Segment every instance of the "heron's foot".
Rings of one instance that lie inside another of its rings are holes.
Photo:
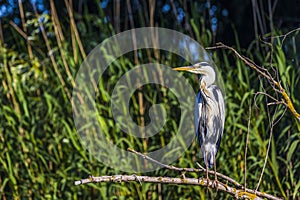
[[[215,177],[215,178],[212,184],[212,188],[216,188],[217,192],[218,190],[218,184],[219,182],[216,176]]]
[[[209,187],[210,180],[208,174],[208,172],[206,178],[207,186],[206,184],[208,190]]]

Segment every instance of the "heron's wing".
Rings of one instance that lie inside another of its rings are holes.
[[[217,153],[219,148],[221,139],[223,134],[224,125],[225,117],[225,104],[223,96],[220,89],[216,86],[214,84],[211,88],[212,94],[213,94],[213,98],[216,103],[216,111],[214,121],[216,132],[217,136],[218,135],[216,143],[216,145]]]
[[[201,147],[202,143],[203,143],[204,139],[203,131],[201,129],[203,128],[203,124],[200,124],[206,121],[204,120],[203,119],[203,111],[202,113],[203,105],[203,101],[200,90],[199,90],[196,97],[194,109],[194,121],[195,131],[199,146]]]

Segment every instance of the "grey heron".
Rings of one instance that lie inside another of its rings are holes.
[[[208,168],[212,168],[214,165],[215,177],[215,181],[217,181],[216,174],[216,165],[215,163],[216,155],[218,151],[223,132],[224,127],[225,115],[225,105],[223,96],[221,90],[214,84],[216,75],[214,69],[209,63],[205,62],[201,62],[190,66],[186,66],[182,67],[174,68],[174,70],[181,71],[187,71],[198,75],[199,83],[200,88],[197,94],[195,103],[194,112],[194,123],[196,135],[206,167],[206,174],[208,180]]]

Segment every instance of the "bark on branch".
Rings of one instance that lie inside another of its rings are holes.
[[[240,199],[244,199],[259,200],[265,198],[273,200],[277,200],[282,199],[271,195],[250,189],[245,188],[240,184],[236,181],[227,176],[217,172],[216,174],[218,178],[217,184],[212,180],[204,178],[195,179],[197,178],[189,178],[185,176],[186,172],[206,172],[206,169],[199,165],[200,169],[194,168],[180,168],[164,164],[157,161],[143,154],[132,149],[127,149],[130,151],[160,166],[167,168],[167,169],[182,172],[181,177],[160,177],[144,176],[134,175],[136,174],[128,175],[124,175],[102,176],[97,177],[90,175],[88,178],[75,181],[75,185],[87,184],[88,183],[111,182],[117,183],[126,182],[137,182],[141,184],[143,183],[159,183],[170,184],[197,185],[205,187],[213,188],[227,193],[232,195],[236,198]],[[214,174],[214,171],[209,170],[208,173],[210,174]]]
[[[191,185],[200,185],[206,187],[215,187],[212,180],[207,180],[204,178],[198,178],[200,179],[182,177],[182,178],[166,177],[162,177],[140,176],[136,175],[124,175],[102,176],[96,177],[90,176],[89,178],[80,180],[79,181],[75,181],[75,185],[90,183],[109,182],[119,183],[124,182],[139,182],[141,185],[143,182],[152,183],[156,183],[175,184],[180,185],[178,184]],[[238,189],[229,186],[220,182],[216,185],[218,190],[223,191],[232,195],[238,199],[242,198],[243,199],[251,199],[260,200],[264,198],[275,199],[273,200],[281,199],[276,197],[258,192],[254,195],[254,191],[249,192],[242,189]]]

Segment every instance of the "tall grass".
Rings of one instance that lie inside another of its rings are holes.
[[[224,193],[207,190],[201,187],[172,185],[128,183],[107,183],[73,186],[74,181],[91,175],[111,175],[123,173],[100,163],[85,149],[76,133],[70,100],[75,74],[89,51],[104,39],[120,31],[140,26],[155,25],[172,28],[192,36],[204,46],[213,44],[214,37],[204,17],[199,14],[197,9],[200,3],[194,2],[185,24],[168,22],[176,19],[176,5],[170,4],[173,10],[168,14],[158,14],[154,0],[148,12],[145,1],[141,1],[144,10],[137,11],[138,15],[128,24],[121,18],[132,12],[131,2],[115,4],[115,23],[106,22],[104,12],[99,5],[99,0],[95,3],[98,14],[90,14],[87,5],[83,5],[82,15],[75,12],[70,1],[65,1],[65,7],[58,9],[52,0],[50,3],[51,14],[40,15],[31,10],[20,9],[21,16],[25,16],[23,26],[18,29],[13,22],[2,24],[3,37],[0,46],[1,107],[0,112],[1,125],[0,130],[0,181],[1,199],[93,199],[97,198],[104,199],[180,199],[231,198]],[[228,52],[222,50],[211,54],[223,78],[226,94],[226,118],[224,134],[217,159],[218,171],[231,177],[242,183],[245,179],[244,172],[247,167],[247,187],[256,188],[264,163],[270,131],[273,131],[269,156],[259,190],[271,194],[288,198],[295,198],[299,196],[300,181],[299,177],[300,165],[299,159],[300,126],[282,104],[275,110],[276,105],[266,106],[271,100],[262,95],[255,95],[256,91],[274,95],[269,83]],[[149,139],[140,139],[124,133],[115,124],[110,108],[112,91],[119,78],[138,63],[156,62],[176,66],[183,64],[180,58],[174,55],[154,50],[140,50],[118,58],[96,85],[98,89],[96,96],[99,123],[105,128],[106,138],[124,149],[130,147],[143,152],[149,152],[166,145],[169,141],[168,135],[177,133],[179,120],[178,102],[175,96],[166,88],[156,85],[147,85],[135,92],[130,101],[130,113],[133,120],[142,125],[149,123],[148,109],[154,104],[163,103],[167,109],[168,119],[163,131]],[[275,38],[272,45],[273,51],[268,46],[266,52],[264,43],[259,43],[263,48],[240,49],[238,37],[235,48],[268,69],[277,76],[289,94],[297,110],[300,111],[299,78],[299,33],[295,32],[287,37],[282,45],[282,38]],[[182,167],[196,167],[196,162],[203,162],[199,157],[199,148],[195,141],[184,155],[171,165]],[[146,174],[161,176],[181,176],[175,172],[162,169]],[[246,137],[249,131],[248,151],[245,164],[244,158]],[[193,76],[187,75],[188,79],[196,88],[198,84]],[[270,120],[273,116],[277,122],[272,129]],[[69,17],[61,18],[59,12],[67,12]],[[187,176],[198,177],[198,174],[189,174]],[[274,32],[273,35],[280,35],[282,32]],[[184,1],[178,4],[184,8]],[[116,156],[115,163],[121,162]],[[120,6],[128,9],[120,11]]]

